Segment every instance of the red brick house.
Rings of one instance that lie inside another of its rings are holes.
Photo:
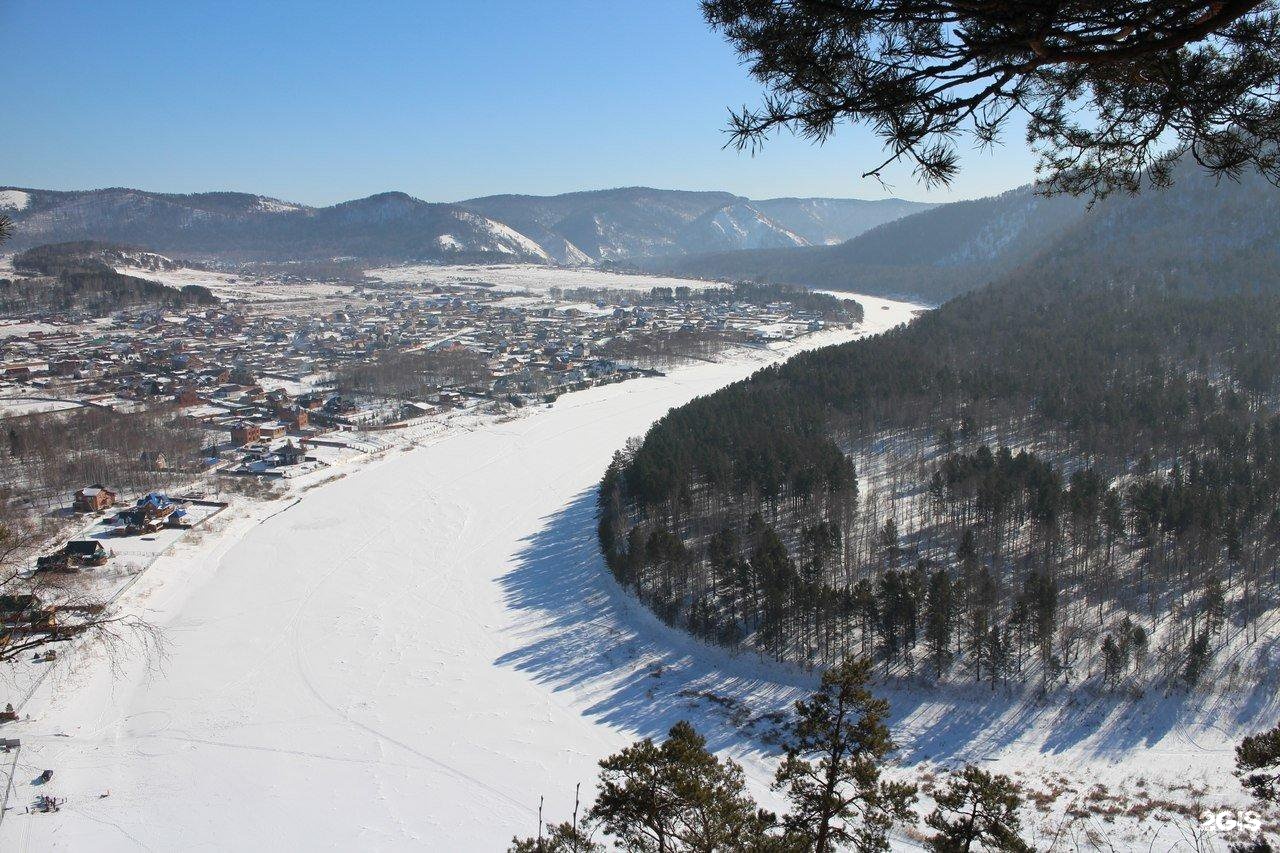
[[[240,421],[233,425],[230,430],[232,443],[238,446],[243,446],[260,440],[262,434],[260,427],[255,424],[244,421]]]
[[[296,430],[300,430],[306,427],[309,422],[309,411],[300,407],[281,407],[277,409],[277,414],[280,420],[289,424],[292,429]]]

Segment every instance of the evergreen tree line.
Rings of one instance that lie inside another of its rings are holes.
[[[1257,617],[1274,603],[1280,534],[1280,422],[1275,415],[1280,365],[1280,300],[1274,293],[1244,292],[1202,298],[1148,286],[1095,286],[1046,281],[995,286],[955,300],[912,324],[877,337],[805,354],[669,413],[639,442],[618,453],[601,483],[599,533],[613,574],[669,622],[726,645],[746,643],[782,659],[821,664],[854,650],[908,671],[959,672],[990,684],[1095,677],[1112,688],[1139,676],[1198,680],[1228,632],[1258,630]],[[852,452],[894,432],[915,436],[916,455],[893,479],[862,495]]]
[[[888,851],[891,832],[916,825],[917,785],[883,778],[895,746],[886,721],[890,707],[867,689],[870,664],[850,658],[824,673],[820,687],[810,698],[796,702],[794,717],[787,728],[785,754],[776,771],[772,789],[784,796],[789,808],[782,816],[762,809],[748,793],[742,768],[731,759],[720,759],[707,749],[705,739],[687,722],[676,723],[662,744],[647,738],[601,761],[597,799],[586,813],[562,824],[548,823],[535,837],[513,839],[510,853],[593,853],[607,849],[598,836],[613,842],[618,849],[648,853],[767,851],[830,853],[840,850]],[[935,851],[1031,851],[1019,837],[1021,797],[1012,779],[970,765],[959,771],[935,797],[936,807],[924,820],[930,829],[929,848]]]
[[[704,738],[686,721],[676,723],[661,744],[648,737],[600,761],[596,800],[585,812],[576,804],[571,820],[544,823],[540,809],[537,835],[513,839],[508,853],[587,853],[615,849],[647,853],[817,853],[888,851],[892,834],[910,832],[934,853],[966,853],[979,850],[1021,853],[1034,849],[1022,838],[1022,791],[1013,778],[969,765],[952,771],[940,785],[927,777],[922,784],[885,778],[897,747],[887,724],[890,708],[868,688],[873,665],[865,659],[847,656],[824,672],[818,690],[796,704],[782,731],[783,754],[771,787],[786,802],[786,811],[780,815],[761,808],[748,792],[742,767],[709,751]],[[1280,804],[1280,726],[1244,739],[1237,750],[1237,774],[1244,788],[1264,807]],[[1242,840],[1233,851],[1270,851],[1264,837]],[[934,804],[922,817],[917,808],[922,791]]]
[[[0,311],[11,314],[78,309],[97,315],[107,315],[121,308],[136,305],[176,308],[219,304],[219,300],[205,286],[189,285],[177,289],[146,279],[119,273],[97,256],[106,244],[84,242],[35,247],[14,256],[14,269],[49,276],[51,280],[38,279],[0,280]]]

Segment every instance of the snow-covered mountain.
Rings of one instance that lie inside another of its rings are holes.
[[[775,198],[751,202],[753,207],[775,222],[784,223],[786,227],[812,245],[835,244],[843,242],[880,225],[929,209],[934,206],[895,198],[879,200],[865,200],[830,198]]]
[[[558,262],[621,261],[719,251],[803,246],[843,241],[880,224],[933,206],[896,199],[873,201],[854,199],[776,199],[756,201],[724,192],[693,192],[631,187],[551,196],[499,195],[463,201],[462,205],[510,225],[539,242]]]
[[[1067,197],[1044,198],[1028,186],[991,197],[942,205],[880,224],[838,245],[815,245],[797,248],[764,247],[755,251],[723,251],[649,263],[655,269],[677,274],[730,279],[763,279],[813,287],[842,289],[881,295],[902,295],[938,302],[992,279],[1039,254],[1069,231],[1084,215],[1085,201]],[[776,200],[792,202],[794,210],[810,210],[809,205],[794,205],[795,200]],[[759,203],[764,210],[771,210],[769,203]]]
[[[390,261],[487,259],[577,265],[719,251],[805,246],[841,240],[929,205],[898,200],[778,199],[756,202],[724,192],[690,192],[635,187],[542,197],[509,195],[484,197],[454,204],[425,202],[401,192],[388,192],[320,208],[254,194],[223,192],[177,195],[122,188],[69,192],[0,187],[0,208],[16,222],[14,249],[59,242],[93,240],[140,245],[185,257],[217,256],[261,259],[354,257]]]
[[[556,261],[569,262],[573,259],[616,261],[670,254],[684,254],[680,236],[688,225],[707,212],[738,201],[737,197],[725,192],[687,192],[634,187],[630,188],[572,193],[551,196],[501,195],[463,201],[463,206],[494,219],[505,222],[549,248]]]
[[[0,202],[7,202],[17,228],[11,246],[18,249],[46,243],[92,240],[143,245],[160,252],[190,256],[220,256],[266,258],[295,258],[351,256],[396,260],[464,258],[470,260],[487,258],[539,262],[552,259],[537,243],[511,227],[456,205],[429,203],[395,191],[318,209],[258,195],[238,193],[162,194],[129,189],[64,192],[13,188],[0,190]]]
[[[690,223],[683,233],[681,243],[686,252],[724,251],[794,247],[810,245],[808,240],[763,213],[755,203],[743,201],[731,204],[709,211]]]

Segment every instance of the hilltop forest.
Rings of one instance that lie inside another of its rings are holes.
[[[204,286],[188,285],[178,290],[150,280],[117,272],[108,261],[125,253],[142,251],[105,243],[83,241],[34,247],[16,255],[13,260],[14,269],[35,278],[0,279],[0,310],[10,313],[22,313],[38,310],[63,310],[77,308],[100,316],[126,306],[141,305],[169,308],[218,304],[218,299]]]
[[[1090,680],[1109,689],[1201,680],[1229,638],[1249,638],[1276,601],[1280,547],[1280,291],[1270,270],[1238,265],[1211,277],[1152,266],[1132,274],[1118,272],[1110,257],[1086,249],[1044,258],[882,336],[804,354],[671,412],[614,458],[601,484],[599,533],[604,554],[616,578],[667,621],[710,640],[809,665],[827,664],[850,652],[872,656],[889,671],[1013,686]],[[1158,257],[1167,247],[1155,242],[1145,257]]]

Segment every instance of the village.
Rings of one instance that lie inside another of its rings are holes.
[[[81,407],[128,411],[168,405],[208,433],[209,467],[245,462],[244,449],[295,447],[253,471],[274,473],[304,460],[299,451],[329,432],[393,427],[398,423],[485,402],[524,406],[597,384],[636,377],[685,356],[704,357],[730,345],[762,345],[773,340],[789,340],[833,325],[832,318],[779,301],[767,304],[693,298],[696,291],[635,292],[601,289],[585,292],[521,293],[485,284],[401,285],[372,281],[321,300],[232,301],[180,315],[147,308],[124,309],[108,317],[88,318],[73,310],[12,319],[0,328],[0,418],[29,417]],[[407,392],[402,383],[354,382],[359,366],[410,354],[435,355],[458,368]],[[853,318],[841,316],[834,325],[849,325]]]
[[[728,289],[583,287],[534,291],[477,280],[437,283],[376,279],[327,289],[308,298],[225,299],[216,306],[176,313],[145,307],[124,308],[106,317],[85,316],[76,309],[9,318],[0,329],[0,414],[8,440],[3,487],[11,558],[0,604],[0,655],[12,664],[0,722],[15,719],[62,643],[92,624],[153,562],[244,494],[277,496],[319,482],[347,463],[417,440],[453,417],[516,417],[523,408],[549,404],[565,393],[661,372],[687,359],[708,361],[730,347],[759,347],[822,330],[855,326],[854,305],[837,312],[800,308],[786,300],[736,299]],[[290,294],[289,283],[277,285],[276,293]]]

